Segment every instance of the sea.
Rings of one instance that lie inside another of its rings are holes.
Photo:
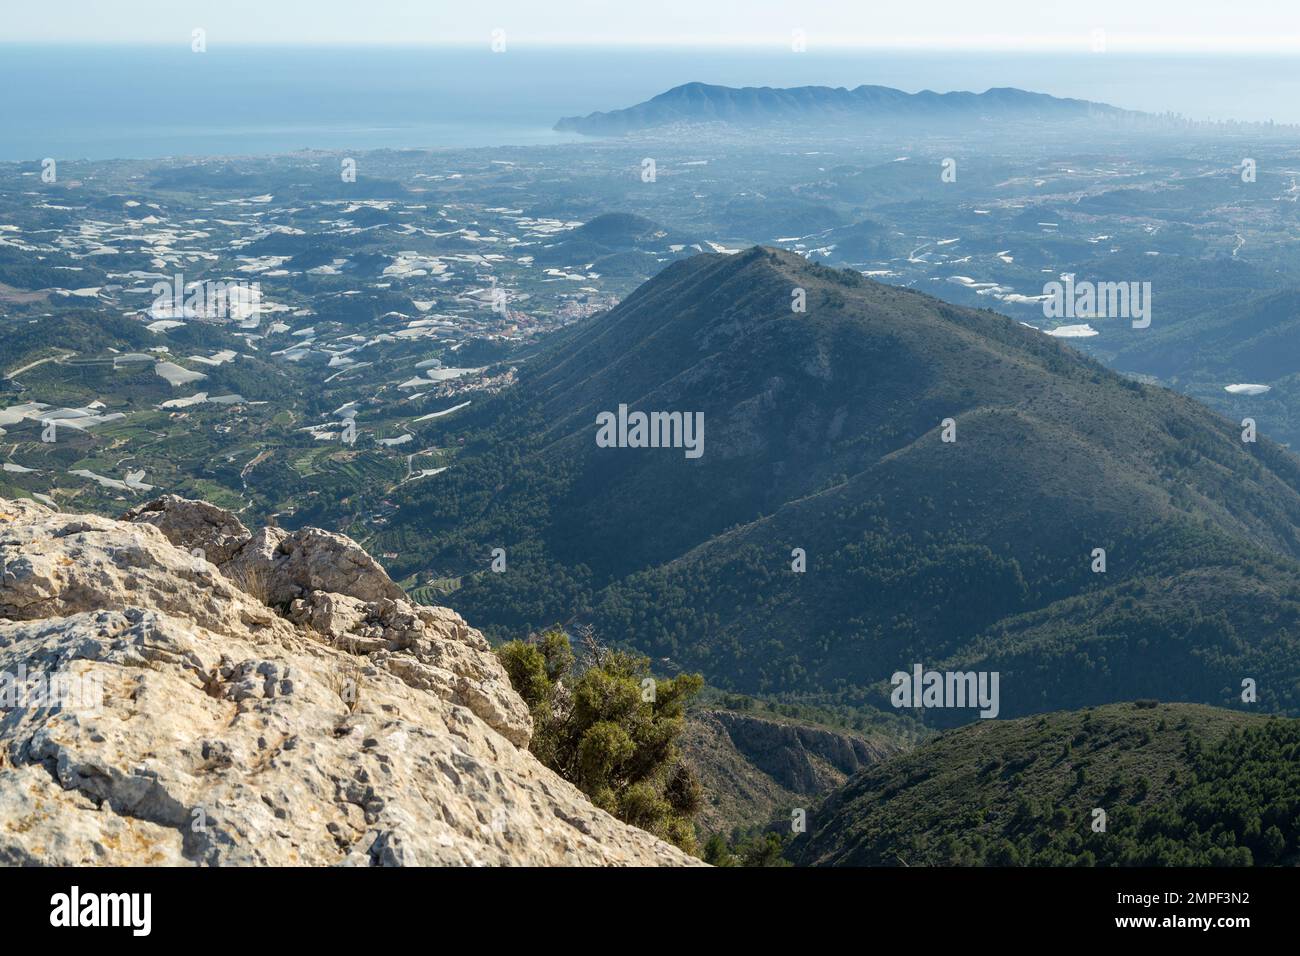
[[[210,45],[205,53],[192,52],[187,42],[176,46],[0,45],[0,161],[266,155],[307,149],[450,148],[552,144],[579,139],[551,129],[558,118],[633,105],[679,84],[694,81],[736,86],[883,85],[907,90],[973,90],[1007,86],[1199,119],[1300,123],[1300,58],[1280,55],[1193,55],[843,51],[683,48],[509,47],[502,53],[483,47]]]

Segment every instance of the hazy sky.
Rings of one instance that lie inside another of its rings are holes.
[[[900,0],[534,0],[63,0],[43,3],[5,0],[0,41],[179,43],[188,46],[193,28],[205,28],[210,48],[218,43],[489,43],[492,30],[504,29],[507,44],[631,44],[760,45],[788,49],[793,29],[805,31],[808,49],[837,46],[1052,50],[1090,50],[1095,30],[1104,30],[1108,51],[1300,51],[1300,0]]]

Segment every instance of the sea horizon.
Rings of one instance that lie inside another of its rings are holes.
[[[1293,55],[1275,54],[989,52],[828,48],[800,54],[757,47],[553,46],[509,45],[504,53],[458,44],[384,46],[361,44],[223,44],[210,38],[206,53],[193,53],[188,45],[0,43],[0,84],[21,93],[0,103],[0,161],[144,159],[271,155],[313,150],[438,149],[557,145],[586,139],[552,129],[561,117],[628,107],[688,81],[735,86],[890,86],[909,92],[989,89],[1007,86],[1154,113],[1177,113],[1194,120],[1300,123],[1300,78]]]

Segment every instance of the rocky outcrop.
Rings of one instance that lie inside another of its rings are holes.
[[[219,565],[224,564],[251,538],[250,532],[233,514],[205,502],[188,500],[172,495],[167,495],[132,509],[123,516],[123,520],[155,526],[174,544]]]
[[[865,737],[845,731],[725,710],[702,710],[691,711],[682,741],[682,750],[704,787],[707,799],[695,822],[704,833],[729,832],[734,828],[745,829],[788,818],[792,810],[809,807],[811,799],[841,785],[857,770],[887,758],[905,748],[904,741],[880,732]]]
[[[819,727],[774,721],[725,710],[716,710],[708,715],[724,727],[736,749],[757,767],[772,777],[784,788],[802,794],[816,794],[842,784],[847,777],[864,767],[876,763],[893,751],[889,748],[854,735]]]
[[[415,606],[366,552],[345,536],[317,530],[249,532],[233,515],[205,504],[168,496],[130,511],[120,520],[58,513],[29,501],[0,501],[0,864],[428,865],[447,864],[689,864],[694,859],[602,812],[523,749],[531,733],[530,716],[483,637],[449,609]]]
[[[888,755],[889,750],[860,737],[796,723],[781,723],[728,710],[716,710],[709,714],[725,728],[737,750],[782,786],[797,793],[819,793],[841,785],[846,777]]]

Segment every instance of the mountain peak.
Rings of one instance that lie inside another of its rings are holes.
[[[1135,619],[1158,619],[1166,601],[1226,615],[1246,647],[1268,639],[1268,614],[1291,614],[1287,571],[1269,572],[1258,615],[1237,569],[1267,553],[1290,569],[1300,557],[1300,468],[1269,444],[1243,445],[1233,425],[1177,393],[1128,381],[1059,340],[992,311],[964,307],[758,245],[733,254],[704,254],[670,264],[615,308],[576,325],[521,370],[508,418],[535,423],[526,483],[502,473],[491,504],[462,535],[472,541],[512,539],[534,556],[537,616],[560,616],[551,581],[577,576],[596,594],[592,616],[598,629],[745,691],[821,692],[844,684],[868,687],[915,663],[948,661],[1005,675],[1007,717],[1033,710],[1049,687],[1064,707],[1114,700],[1116,695],[1215,697],[1242,661],[1204,661],[1170,633],[1140,631],[1170,666],[1145,671],[1127,642]],[[601,444],[594,423],[619,408],[650,414],[690,413],[708,434],[700,456],[686,457],[670,434],[666,445]],[[455,593],[456,608],[498,627],[513,622],[499,610],[509,600],[492,574]],[[425,493],[460,502],[455,484],[415,490],[403,513],[403,534],[422,528]],[[1095,683],[1084,662],[1103,653],[1135,676],[1121,687]],[[1111,562],[1104,577],[1089,568],[1093,548],[1104,548]],[[807,576],[788,570],[796,547],[808,556]],[[457,554],[435,542],[436,561],[454,562]],[[522,515],[543,515],[518,539]],[[963,719],[942,712],[926,720]]]
[[[1031,119],[1051,121],[1071,121],[1123,115],[1126,111],[1104,104],[1005,87],[988,89],[983,93],[960,91],[937,93],[927,89],[913,94],[885,86],[863,85],[854,88],[818,86],[784,88],[762,87],[736,88],[693,81],[672,88],[640,104],[623,109],[561,119],[555,129],[594,135],[611,135],[676,124],[719,122],[736,126],[757,126],[795,120],[833,125],[870,123],[879,121],[966,124],[992,119]]]

